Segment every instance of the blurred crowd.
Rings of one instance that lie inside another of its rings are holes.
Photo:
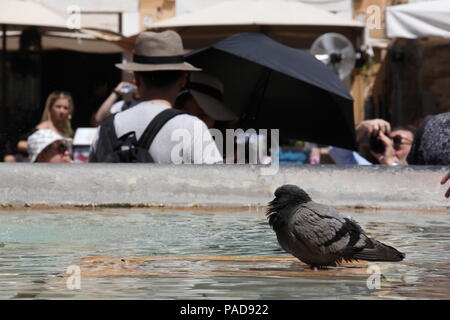
[[[328,147],[328,153],[335,164],[386,165],[450,165],[450,112],[426,117],[417,129],[414,125],[399,126],[392,128],[388,121],[381,119],[371,119],[362,121],[355,128],[358,151],[344,149],[332,146]],[[26,134],[21,136],[16,147],[17,153],[4,155],[3,162],[72,162],[71,155],[71,143],[74,133],[71,123],[74,107],[73,99],[69,92],[54,91],[48,95],[40,122]],[[189,85],[181,90],[176,100],[175,107],[203,121],[208,128],[214,128],[217,122],[236,120],[236,116],[222,104],[214,103],[214,98],[190,88]],[[139,104],[139,93],[135,83],[121,82],[115,88],[93,116],[93,124],[100,124],[106,117],[129,109]],[[191,75],[191,83],[204,83],[205,86],[220,87],[220,80],[209,75],[203,73]],[[306,149],[309,155],[308,162],[312,164],[321,164],[320,148],[317,144],[309,143]],[[54,157],[38,156],[42,154],[54,154]],[[131,99],[123,99],[126,94],[131,94]]]
[[[239,119],[224,103],[224,87],[219,79],[182,60],[184,51],[180,36],[172,30],[160,33],[144,32],[137,37],[133,62],[115,65],[120,69],[134,73],[134,81],[119,83],[91,116],[91,124],[98,127],[87,158],[91,162],[142,162],[175,163],[173,150],[178,146],[171,141],[173,131],[182,128],[195,137],[195,126],[201,129],[202,145],[209,146],[208,157],[198,158],[193,150],[194,140],[179,149],[179,163],[223,163],[224,155],[217,148],[209,129],[223,129],[225,124]],[[427,116],[420,124],[391,127],[390,123],[383,119],[367,119],[355,127],[357,150],[349,150],[333,146],[328,146],[327,153],[335,164],[383,165],[450,165],[450,112]],[[69,92],[55,91],[48,95],[40,122],[20,138],[14,152],[4,156],[3,162],[49,162],[72,163],[72,143],[74,135],[72,120],[75,108],[72,96]],[[308,142],[308,163],[321,164],[321,147]],[[252,137],[244,137],[243,144],[250,142]],[[441,180],[443,184],[449,179],[448,175]],[[265,163],[271,163],[269,157]]]

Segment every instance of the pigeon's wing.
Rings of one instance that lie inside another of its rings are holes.
[[[312,202],[308,202],[298,208],[293,218],[293,224],[292,233],[298,240],[309,245],[313,249],[319,250],[323,253],[332,253],[341,254],[344,256],[350,255],[356,251],[358,251],[365,247],[368,239],[361,227],[352,219],[344,216],[339,213],[333,208]]]
[[[328,218],[333,218],[338,220],[342,220],[346,217],[340,213],[335,209],[332,207],[314,202],[315,201],[311,201],[304,204],[302,205],[312,211],[317,215],[321,217]]]

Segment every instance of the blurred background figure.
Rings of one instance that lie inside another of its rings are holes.
[[[403,126],[397,127],[392,130],[390,123],[382,119],[373,119],[363,121],[355,128],[358,152],[350,150],[334,147],[329,148],[330,155],[336,164],[352,164],[369,165],[373,164],[394,165],[407,165],[407,157],[411,149],[412,142],[415,134],[415,128],[411,126]]]
[[[216,121],[227,121],[236,120],[237,116],[228,108],[224,105],[224,90],[223,85],[220,80],[213,76],[203,72],[199,72],[190,74],[190,81],[184,89],[179,94],[175,103],[175,108],[182,110],[191,115],[195,116],[204,122],[208,128],[212,128],[216,126]]]
[[[68,138],[73,137],[74,132],[71,126],[71,121],[74,108],[73,100],[71,94],[67,92],[55,91],[50,94],[47,99],[41,121],[36,127],[36,129],[50,129],[64,137]]]
[[[126,82],[120,82],[111,93],[106,100],[105,100],[96,113],[93,121],[95,125],[99,125],[101,121],[110,115],[119,112],[126,110],[136,105],[140,102],[138,92],[134,83]]]
[[[5,155],[3,161],[6,162],[16,162],[16,159],[14,155],[8,154],[9,155]]]
[[[29,136],[27,142],[31,162],[65,163],[72,163],[71,154],[71,139],[65,138],[54,131],[50,129],[39,129]]]
[[[27,138],[39,129],[47,129],[51,130],[65,138],[72,138],[74,133],[71,124],[72,115],[74,110],[74,106],[72,97],[70,93],[61,91],[55,91],[50,93],[46,101],[45,106],[40,123],[31,131],[21,136],[17,145],[18,154],[16,155],[9,154],[5,156],[4,161],[12,162],[21,161],[21,158],[28,158],[28,145]]]
[[[320,164],[320,150],[317,144],[315,143],[310,143],[309,164],[315,165]]]
[[[407,157],[411,149],[412,144],[416,130],[413,126],[408,125],[406,126],[399,126],[394,128],[389,135],[389,138],[393,141],[394,155],[400,162],[400,164],[407,164]]]
[[[446,112],[431,116],[426,117],[421,126],[417,129],[417,133],[412,144],[411,152],[408,156],[408,163],[416,165],[450,165],[450,112]]]
[[[49,129],[66,138],[72,138],[74,133],[71,124],[72,115],[74,110],[73,100],[71,94],[67,92],[55,91],[50,93],[47,99],[41,121],[31,133],[31,134],[37,129]],[[17,147],[19,151],[27,151],[27,140],[20,140]],[[28,138],[27,134],[25,138]]]

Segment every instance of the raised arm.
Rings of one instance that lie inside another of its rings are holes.
[[[94,119],[97,125],[105,118],[111,114],[110,110],[111,110],[112,105],[121,97],[121,93],[120,91],[123,87],[128,86],[135,87],[135,85],[131,83],[127,82],[122,82],[118,84],[114,90],[103,103],[95,115]]]

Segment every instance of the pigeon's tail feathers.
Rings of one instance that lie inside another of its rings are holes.
[[[405,258],[405,254],[401,252],[390,246],[384,244],[374,239],[370,239],[372,245],[367,247],[360,251],[354,254],[352,258],[354,259],[370,261],[375,261],[396,262],[401,261]]]

